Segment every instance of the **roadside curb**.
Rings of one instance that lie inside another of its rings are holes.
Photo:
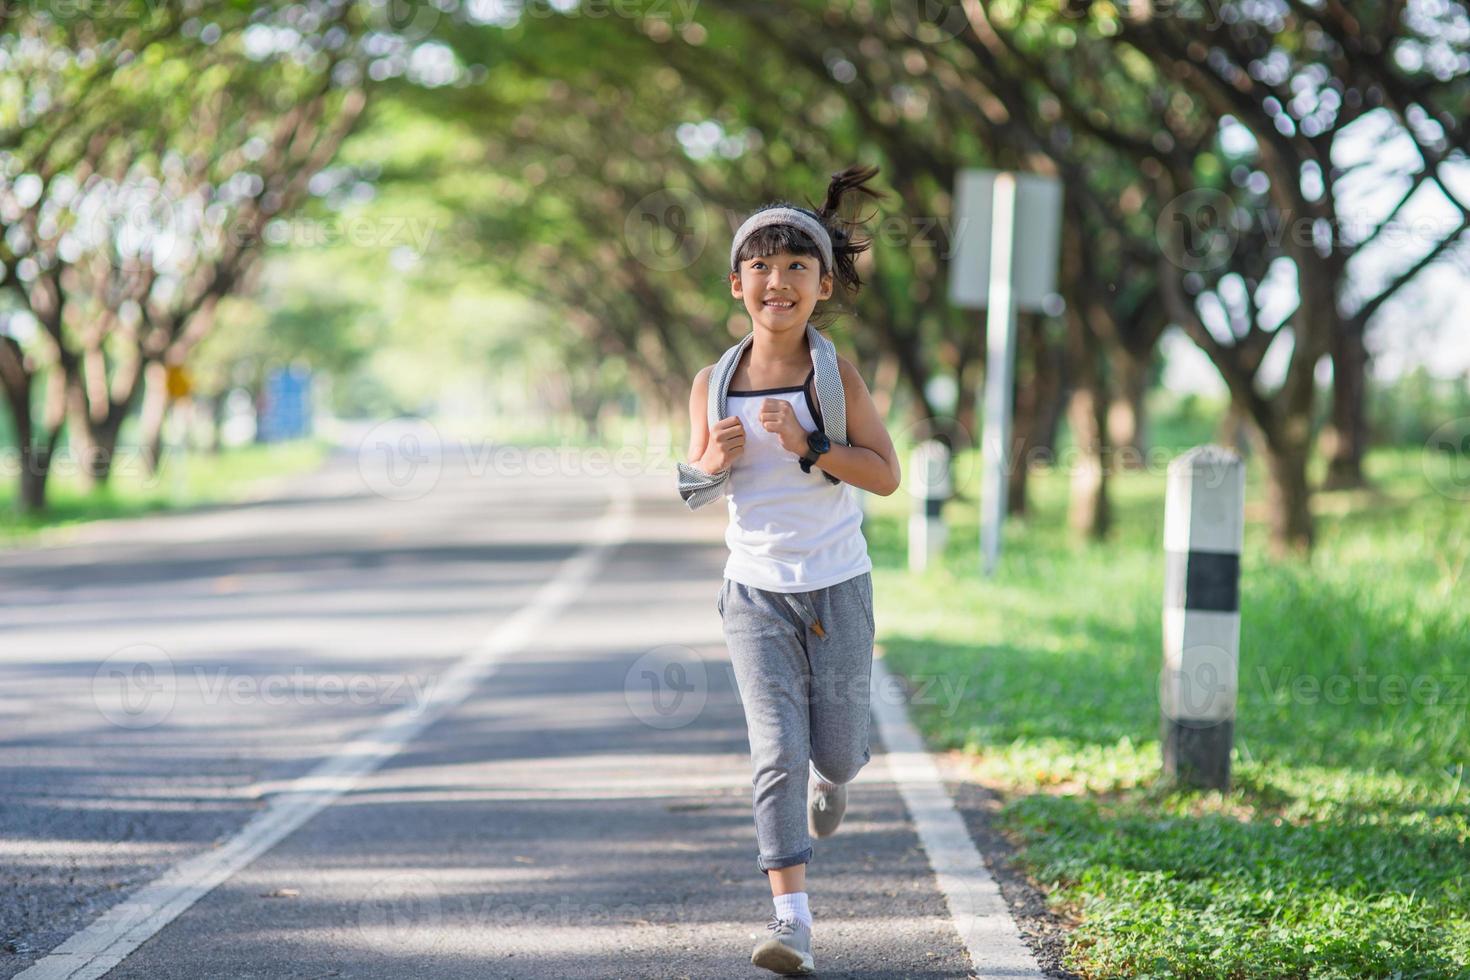
[[[964,753],[957,751],[940,752],[929,750],[935,767],[989,874],[994,880],[1020,936],[1034,958],[1039,975],[1056,980],[1080,980],[1079,975],[1065,968],[1063,962],[1071,926],[1048,907],[1045,891],[1012,862],[1017,849],[994,825],[995,816],[1005,803],[1000,794],[974,779]],[[915,696],[914,688],[903,674],[889,670],[888,676],[903,689],[905,704]]]
[[[983,857],[943,778],[938,765],[909,719],[903,698],[892,702],[881,693],[891,689],[896,679],[880,656],[873,657],[873,712],[886,753],[891,776],[907,809],[976,977],[1040,978],[1044,975]]]

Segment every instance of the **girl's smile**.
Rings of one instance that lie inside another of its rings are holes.
[[[792,324],[804,325],[810,317],[817,302],[830,298],[832,291],[831,275],[821,275],[819,258],[781,252],[748,260],[742,263],[738,273],[730,273],[732,295],[743,300],[754,325],[786,328]]]

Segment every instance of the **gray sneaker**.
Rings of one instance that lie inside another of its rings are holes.
[[[809,784],[808,824],[811,837],[824,838],[832,835],[838,828],[844,816],[847,802],[847,784],[839,784],[830,792],[821,792],[814,778]]]
[[[783,975],[802,975],[815,973],[813,956],[811,952],[811,928],[793,919],[783,919],[774,914],[766,927],[775,934],[757,946],[752,955],[752,964]]]

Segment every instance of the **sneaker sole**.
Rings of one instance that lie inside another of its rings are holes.
[[[841,802],[840,807],[835,816],[829,812],[823,812],[819,823],[818,814],[809,801],[808,810],[808,829],[811,836],[821,839],[832,836],[839,828],[844,817],[847,803],[846,796],[846,784],[842,784],[834,794],[840,796]],[[813,785],[808,791],[813,794],[817,791]]]
[[[769,940],[756,948],[752,955],[751,964],[784,975],[804,975],[814,973],[814,962],[811,953],[803,953],[781,943],[777,940]]]

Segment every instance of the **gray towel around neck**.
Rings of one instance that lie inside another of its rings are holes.
[[[834,343],[808,323],[806,333],[814,370],[817,401],[823,430],[833,444],[847,445],[845,414],[845,395]],[[710,376],[707,419],[710,430],[726,416],[728,388],[740,358],[754,338],[753,331],[722,354]],[[716,474],[709,474],[688,463],[677,461],[678,492],[690,509],[694,510],[723,496],[729,470]],[[828,481],[835,484],[842,481],[824,472]]]

